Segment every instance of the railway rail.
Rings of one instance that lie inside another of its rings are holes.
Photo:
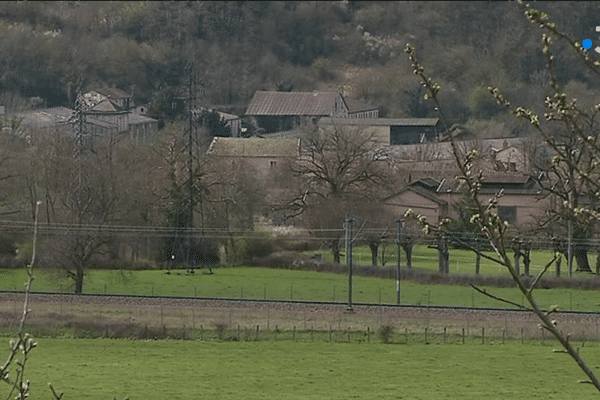
[[[90,293],[78,294],[53,292],[33,291],[29,295],[36,296],[49,296],[55,298],[84,299],[92,299],[96,298],[107,299],[138,300],[178,300],[212,302],[224,302],[234,304],[249,303],[269,305],[280,305],[333,306],[346,307],[349,303],[340,301],[289,300],[283,299],[267,299],[245,298],[219,297],[189,296],[136,295],[130,294]],[[489,312],[532,313],[529,309],[490,307],[478,307],[438,305],[399,304],[389,303],[370,303],[354,302],[353,306],[364,308],[379,308],[384,307],[390,309],[435,310]],[[600,311],[560,310],[561,314],[600,316]],[[24,295],[24,291],[0,291],[0,296],[5,294],[10,295]]]

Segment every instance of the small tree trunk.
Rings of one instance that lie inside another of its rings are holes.
[[[600,275],[600,247],[597,251],[596,264],[596,275]]]
[[[378,264],[378,251],[379,243],[375,243],[373,242],[368,244],[371,251],[372,260],[372,264],[373,266],[377,266]]]
[[[341,263],[340,246],[338,241],[337,240],[333,240],[331,244],[331,248],[333,256],[334,262],[339,264]]]
[[[84,274],[84,270],[83,266],[77,266],[76,272],[75,275],[75,294],[82,294],[83,284]]]
[[[588,256],[587,251],[588,253],[587,247],[581,246],[575,246],[574,252],[578,266],[578,267],[577,271],[584,272],[592,272],[592,271],[589,264]]]
[[[561,255],[556,259],[555,264],[556,272],[556,276],[559,277],[561,276],[561,267],[562,255]]]
[[[405,243],[407,244],[402,244],[402,248],[404,249],[406,256],[407,269],[408,268],[412,268],[412,252],[413,244],[411,243]]]

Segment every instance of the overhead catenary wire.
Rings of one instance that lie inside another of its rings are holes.
[[[246,228],[230,228],[205,226],[197,228],[177,228],[158,226],[119,225],[94,225],[67,223],[39,223],[38,228],[40,234],[63,234],[86,233],[92,235],[102,235],[152,237],[169,237],[175,234],[185,236],[199,235],[207,239],[224,239],[228,238],[257,240],[277,237],[282,239],[319,241],[343,239],[344,229],[303,229],[290,235],[284,234],[280,235],[264,225],[257,224],[254,231]],[[0,231],[24,234],[33,234],[34,222],[23,221],[0,220]],[[550,237],[541,237],[513,236],[520,238],[522,243],[530,243],[531,249],[540,249],[551,250],[555,248],[557,242]],[[403,229],[403,236],[412,235],[416,244],[431,244],[435,239],[435,235],[424,235],[419,228]],[[571,239],[572,247],[587,246],[590,252],[600,248],[600,236],[587,239]],[[382,243],[393,242],[393,238],[381,238],[382,229],[368,228],[363,228],[359,235],[354,239],[366,241],[369,235],[376,235]],[[466,233],[453,234],[462,241],[469,241],[478,238],[485,243],[485,236]],[[512,236],[507,238],[507,249],[511,251]],[[559,241],[567,241],[567,236],[555,238]]]

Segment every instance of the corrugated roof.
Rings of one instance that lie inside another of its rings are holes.
[[[380,126],[435,126],[439,123],[439,118],[363,118],[339,118],[323,117],[318,122],[319,125],[357,125]]]
[[[231,157],[296,157],[299,153],[300,143],[300,139],[290,139],[286,138],[274,139],[246,138],[237,138],[215,137],[209,147],[207,153],[214,156]]]
[[[359,100],[344,97],[344,102],[345,100],[347,107],[348,105],[348,111],[350,114],[354,113],[370,111],[377,110],[378,108],[374,106],[370,105]]]
[[[336,97],[340,95],[335,92],[282,92],[256,91],[246,111],[245,115],[266,116],[328,116],[333,114],[335,110],[335,103]]]
[[[73,110],[63,107],[52,107],[54,108],[41,109],[23,113],[19,113],[15,115],[18,118],[22,118],[22,124],[29,125],[40,127],[54,126],[61,123],[66,123],[73,116],[74,112]]]

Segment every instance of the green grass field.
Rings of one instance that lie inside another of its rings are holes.
[[[577,380],[587,378],[565,354],[552,353],[552,347],[517,343],[487,345],[392,345],[368,343],[226,342],[177,341],[142,341],[95,339],[40,339],[38,347],[32,352],[26,378],[31,379],[31,398],[51,398],[47,383],[51,381],[56,388],[65,392],[64,399],[123,399],[126,395],[133,399],[347,399],[498,399],[587,399],[598,395],[592,385],[577,384]],[[600,347],[584,347],[581,351],[595,371],[600,370]],[[2,345],[0,359],[6,357],[6,346]],[[5,385],[0,387],[0,394],[7,392]]]
[[[449,265],[450,273],[457,274],[474,274],[476,256],[472,251],[450,248]],[[425,245],[418,245],[413,248],[412,263],[413,267],[426,270],[438,271],[438,255],[437,250],[429,248]],[[532,250],[531,255],[530,274],[537,274],[553,258],[553,252],[542,250]],[[489,275],[500,274],[508,275],[506,269],[500,265],[484,258],[481,258],[480,273]],[[355,246],[353,252],[353,261],[358,264],[363,265],[371,265],[371,254],[370,249],[366,246]],[[396,245],[389,245],[385,248],[386,262],[386,266],[393,266],[397,265],[397,255]],[[321,254],[323,259],[329,261],[333,261],[332,252],[325,248],[318,251],[305,252],[310,255],[317,253]],[[567,276],[567,265],[564,259],[561,266],[563,276]],[[595,257],[591,252],[589,256],[591,266],[595,264]],[[406,264],[405,252],[402,249],[402,265]],[[482,252],[487,255],[496,258],[497,256],[492,252]],[[520,265],[521,272],[523,272],[523,262],[521,258]],[[554,274],[554,268],[551,268],[549,274]],[[342,255],[341,263],[345,263],[345,259]],[[377,265],[382,265],[380,258]],[[380,247],[380,254],[384,248]],[[574,264],[573,269],[575,270],[577,266]],[[508,252],[512,256],[513,252]]]
[[[161,271],[136,271],[94,270],[88,271],[84,285],[84,293],[105,293],[151,295],[163,295],[282,299],[334,301],[347,301],[348,279],[346,275],[308,271],[300,271],[251,267],[217,268],[214,275],[205,275],[199,272],[193,275],[186,275],[184,271],[176,271],[170,276]],[[401,300],[403,304],[472,306],[479,307],[508,307],[504,304],[479,293],[467,286],[439,285],[426,285],[404,280],[401,286]],[[546,308],[555,305],[564,310],[598,311],[600,307],[600,297],[596,291],[572,289],[541,289],[535,292],[539,304]],[[396,280],[355,276],[353,282],[353,302],[378,303],[396,303]],[[32,289],[36,291],[68,291],[68,281],[59,280],[52,274],[38,269]],[[6,270],[0,270],[0,290],[23,289],[26,275],[24,270]],[[524,300],[516,288],[487,288],[490,292],[521,304]]]

